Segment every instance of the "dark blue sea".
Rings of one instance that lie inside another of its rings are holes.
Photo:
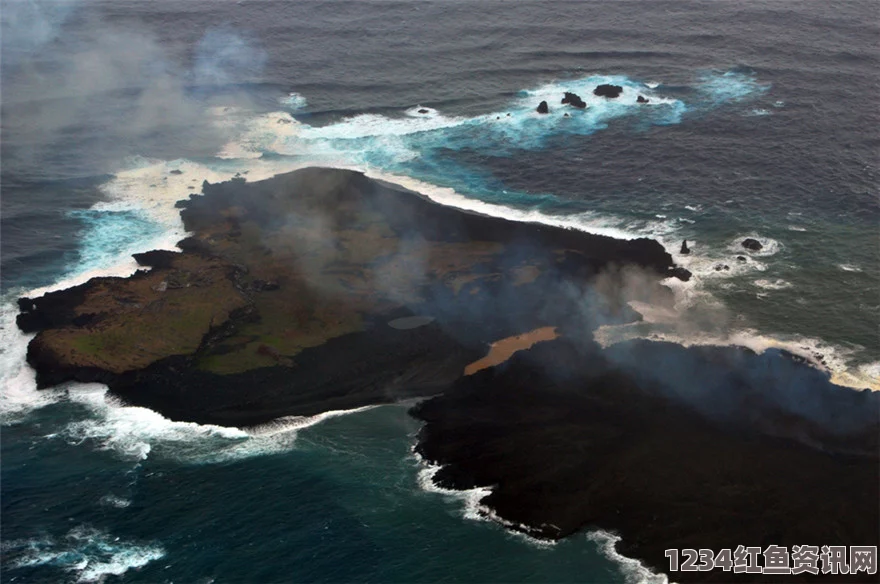
[[[184,234],[173,203],[236,174],[250,181],[313,164],[357,169],[423,193],[440,203],[518,220],[548,223],[622,238],[655,237],[696,277],[676,286],[676,318],[643,307],[643,325],[600,330],[602,343],[637,336],[694,344],[740,344],[758,351],[777,346],[799,353],[846,386],[880,388],[880,207],[878,203],[880,14],[876,2],[816,0],[731,1],[621,0],[611,2],[171,0],[5,0],[2,7],[2,283],[0,349],[2,448],[2,578],[4,582],[664,582],[666,578],[614,553],[614,535],[587,532],[553,545],[516,535],[478,513],[481,490],[451,494],[433,486],[429,469],[411,451],[419,427],[402,404],[304,419],[248,430],[172,422],[148,410],[116,404],[101,385],[72,385],[38,392],[24,359],[28,338],[14,327],[16,297],[133,269],[132,252],[172,247]],[[622,85],[623,95],[611,101],[591,94],[601,82]],[[564,90],[582,95],[590,107],[579,111],[559,103]],[[756,253],[740,247],[747,236],[763,243]],[[534,112],[541,100],[549,101],[549,115]],[[693,252],[678,254],[684,238]]]

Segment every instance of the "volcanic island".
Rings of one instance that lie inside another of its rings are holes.
[[[682,346],[667,342],[632,340],[602,347],[592,335],[599,326],[639,322],[641,315],[630,306],[642,301],[671,310],[675,298],[663,280],[690,278],[657,241],[616,239],[553,226],[490,217],[440,205],[412,191],[346,169],[308,168],[257,182],[203,183],[202,193],[177,203],[187,235],[174,251],[155,250],[134,256],[142,268],[127,278],[103,277],[68,289],[19,300],[18,327],[34,335],[26,354],[41,389],[73,381],[102,383],[123,403],[150,408],[173,420],[248,428],[283,418],[389,403],[412,403],[410,414],[423,422],[414,448],[426,461],[442,466],[433,480],[450,489],[491,488],[481,506],[510,528],[552,541],[595,528],[621,535],[616,550],[659,572],[669,572],[665,549],[735,549],[739,546],[878,545],[880,535],[880,400],[877,393],[833,385],[827,373],[784,351],[753,352],[741,347]],[[673,581],[779,581],[779,576],[717,570],[669,573]],[[785,581],[876,581],[876,574],[785,575]]]

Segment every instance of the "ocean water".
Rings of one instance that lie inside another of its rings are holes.
[[[285,2],[270,0],[155,2],[9,0],[2,11],[2,285],[0,374],[2,378],[2,570],[6,581],[576,581],[607,582],[664,581],[613,551],[613,536],[587,533],[554,545],[525,539],[478,515],[479,491],[454,495],[431,486],[428,469],[410,453],[418,427],[399,405],[246,430],[169,422],[153,412],[109,402],[101,386],[73,386],[38,392],[24,360],[27,337],[14,329],[14,300],[23,293],[68,286],[98,274],[127,274],[134,268],[131,252],[172,247],[183,233],[173,202],[237,174],[251,181],[315,163],[356,169],[416,189],[441,203],[491,214],[628,238],[646,236],[659,239],[696,278],[676,287],[682,323],[698,313],[701,327],[656,322],[648,335],[687,343],[738,343],[760,350],[779,345],[806,355],[844,384],[876,388],[880,375],[877,169],[880,117],[871,99],[880,84],[877,8],[868,2],[740,2],[626,1],[610,3],[536,2]],[[624,86],[623,96],[610,102],[592,95],[592,87],[606,81]],[[563,91],[575,91],[591,106],[580,112],[558,104]],[[738,245],[743,237],[759,238],[765,249],[749,253]],[[552,113],[540,117],[533,109],[546,98]],[[681,240],[687,238],[692,255],[677,255]]]

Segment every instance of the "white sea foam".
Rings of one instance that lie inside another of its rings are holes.
[[[252,437],[269,437],[284,433],[289,433],[307,428],[321,423],[329,419],[357,413],[370,410],[380,406],[377,405],[371,405],[345,410],[331,410],[312,416],[284,416],[267,423],[245,429],[248,435]]]
[[[510,534],[525,541],[531,545],[544,548],[554,546],[556,541],[527,535],[531,528],[527,526],[509,521],[498,516],[493,509],[483,504],[482,500],[493,492],[491,487],[480,487],[464,490],[447,489],[436,484],[434,477],[442,467],[428,462],[417,453],[413,447],[412,453],[417,465],[421,467],[417,475],[417,482],[421,490],[428,493],[439,494],[450,500],[460,501],[463,505],[463,518],[475,521],[486,521],[498,524],[506,528]]]
[[[842,270],[848,272],[863,272],[862,268],[857,265],[853,264],[838,264],[837,267]]]
[[[428,463],[414,451],[415,456],[422,468],[418,472],[417,479],[419,487],[424,491],[443,495],[461,501],[463,505],[463,514],[466,519],[475,520],[487,520],[486,511],[489,509],[479,502],[492,493],[491,487],[478,487],[467,490],[460,490],[448,489],[438,486],[434,481],[434,477],[442,467],[438,465]]]
[[[625,557],[617,552],[616,545],[622,538],[609,532],[598,530],[588,534],[587,538],[595,543],[602,554],[619,565],[626,580],[627,584],[671,584],[666,574],[656,574],[635,559]]]
[[[662,325],[650,327],[647,331],[640,324],[608,325],[599,327],[594,333],[594,340],[604,347],[638,338],[656,341],[671,342],[687,347],[694,346],[738,346],[747,348],[759,354],[769,349],[780,349],[802,358],[816,368],[829,374],[832,383],[856,389],[868,389],[880,392],[880,361],[864,364],[854,364],[854,359],[864,352],[864,347],[858,346],[846,347],[831,344],[819,339],[793,335],[768,335],[749,328],[735,329],[725,333],[709,332],[696,332],[690,329],[677,327],[673,318],[652,320],[656,312],[648,311],[642,313],[643,307],[631,304],[632,308],[645,316],[643,323]]]
[[[757,81],[754,75],[733,71],[721,72],[711,72],[704,75],[696,88],[703,93],[711,100],[716,103],[735,102],[755,94],[765,92],[770,88],[770,84],[762,84]]]
[[[753,257],[767,257],[772,256],[784,249],[784,245],[780,242],[774,239],[752,232],[747,234],[739,235],[729,243],[727,249],[740,255],[749,255]],[[748,238],[755,239],[762,245],[762,249],[755,251],[747,249],[742,246],[742,242]]]
[[[78,582],[100,582],[110,575],[119,576],[133,569],[137,569],[165,556],[165,550],[159,545],[151,543],[141,544],[124,541],[108,533],[89,526],[79,526],[67,533],[62,540],[48,537],[26,541],[3,542],[4,556],[14,558],[8,567],[13,568],[43,566],[53,566],[74,574]]]
[[[129,507],[131,504],[131,500],[112,494],[108,494],[101,498],[100,503],[107,506],[121,509]]]
[[[495,511],[480,501],[492,493],[491,487],[480,487],[460,491],[448,489],[438,486],[434,481],[434,477],[442,467],[427,462],[413,450],[413,454],[418,464],[422,467],[418,474],[418,485],[425,492],[439,494],[447,498],[463,502],[463,514],[466,519],[478,521],[489,521],[500,525],[508,530],[514,536],[522,539],[529,544],[541,548],[550,548],[559,543],[554,540],[538,538],[527,534],[531,530],[528,526],[512,522],[498,516]],[[621,538],[600,530],[588,533],[587,538],[597,544],[601,553],[619,566],[627,582],[631,584],[669,584],[668,578],[663,574],[655,574],[637,560],[620,555],[615,549],[615,545]]]
[[[406,115],[414,117],[435,117],[440,115],[438,111],[432,108],[420,105],[411,108],[405,111]]]
[[[4,424],[12,424],[20,421],[31,411],[49,404],[56,400],[61,392],[48,390],[40,392],[36,388],[35,373],[26,363],[27,344],[32,336],[22,333],[15,324],[15,319],[18,312],[17,306],[9,302],[0,304],[0,388],[0,421]]]
[[[621,76],[594,76],[586,78],[548,84],[538,88],[521,92],[522,97],[502,110],[471,117],[446,115],[432,108],[417,106],[401,112],[404,116],[390,116],[375,114],[354,115],[324,126],[312,126],[298,122],[285,112],[276,112],[258,116],[240,125],[245,128],[240,137],[226,145],[223,150],[224,157],[255,158],[267,152],[308,158],[311,163],[325,164],[328,159],[343,165],[358,165],[382,160],[385,168],[411,160],[418,156],[423,148],[449,146],[448,132],[460,128],[480,129],[476,134],[459,136],[465,138],[464,145],[470,145],[469,140],[487,141],[489,145],[529,149],[540,148],[548,135],[558,132],[588,134],[603,127],[611,119],[641,111],[652,111],[655,123],[678,123],[686,107],[683,102],[644,91],[644,87]],[[586,110],[558,106],[561,95],[568,90],[578,92],[589,106]],[[624,88],[619,98],[611,100],[593,95],[592,90],[601,83],[616,83]],[[542,116],[534,112],[537,102],[546,100],[554,105],[550,115]],[[636,100],[643,93],[649,98],[651,110]],[[563,122],[563,110],[571,116]]]
[[[308,417],[289,416],[257,427],[244,429],[188,422],[173,421],[150,409],[125,405],[108,395],[106,386],[98,384],[67,384],[63,398],[87,408],[88,414],[68,423],[60,430],[45,437],[49,439],[61,439],[73,444],[88,443],[101,450],[107,450],[124,459],[139,461],[154,456],[193,464],[214,463],[285,452],[294,447],[299,431],[333,418],[367,410],[378,406],[369,406],[347,410],[330,411]]]
[[[398,136],[405,136],[418,133],[448,129],[473,121],[463,117],[448,117],[435,112],[435,115],[413,116],[402,118],[392,118],[376,114],[360,114],[330,125],[316,127],[304,125],[300,127],[300,138],[311,141],[326,140],[356,140],[364,138]]]
[[[73,384],[68,387],[68,398],[72,402],[83,405],[90,411],[90,415],[69,423],[59,432],[51,437],[59,437],[74,443],[89,441],[100,449],[109,450],[124,458],[139,460],[146,459],[155,446],[160,446],[167,453],[185,458],[216,449],[222,449],[248,439],[248,434],[240,429],[183,422],[174,422],[147,408],[125,406],[107,395],[107,387],[99,384]]]
[[[307,99],[299,93],[291,92],[286,96],[279,98],[279,103],[284,106],[292,110],[298,110],[307,106]]]
[[[801,232],[805,232],[808,230],[804,227],[795,225],[790,225],[786,228],[791,231]]]
[[[691,249],[689,254],[683,255],[678,253],[678,249],[672,241],[661,240],[665,247],[673,252],[676,263],[693,273],[693,287],[701,287],[705,284],[757,272],[765,272],[768,268],[767,264],[744,253],[733,254],[730,249],[704,249],[697,240],[687,240]],[[741,257],[746,259],[744,261],[739,259]],[[720,265],[721,269],[717,269]]]
[[[772,280],[766,279],[760,279],[753,282],[754,285],[760,288],[767,290],[779,290],[786,289],[792,287],[791,283],[782,279],[776,279]]]
[[[438,186],[405,176],[392,174],[371,168],[365,168],[365,173],[368,177],[392,183],[413,191],[441,204],[489,216],[523,222],[544,224],[627,240],[635,239],[646,235],[626,230],[621,226],[625,224],[624,220],[611,216],[594,213],[586,213],[566,215],[549,215],[537,210],[516,209],[467,197],[450,188]]]
[[[624,76],[616,75],[594,75],[585,78],[553,82],[534,89],[527,90],[521,93],[529,97],[525,102],[531,110],[540,100],[546,100],[551,107],[560,105],[560,100],[564,92],[569,91],[577,94],[587,105],[587,109],[597,109],[613,112],[620,106],[634,106],[643,107],[647,104],[640,104],[637,100],[639,95],[649,99],[649,105],[661,105],[672,106],[677,109],[685,107],[683,103],[678,100],[649,92],[645,92],[645,88],[652,90],[660,86],[635,82]],[[621,87],[622,91],[617,98],[611,99],[594,95],[593,90],[600,84],[613,84]]]

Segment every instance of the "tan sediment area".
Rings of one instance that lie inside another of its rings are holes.
[[[464,375],[470,375],[486,368],[498,365],[506,361],[517,351],[527,349],[539,342],[553,340],[559,337],[555,327],[547,326],[522,334],[505,338],[491,344],[489,352],[485,357],[466,366],[464,370]]]

